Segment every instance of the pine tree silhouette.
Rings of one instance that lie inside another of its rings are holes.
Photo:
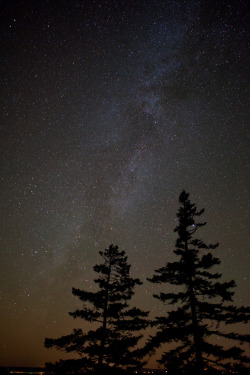
[[[110,245],[104,252],[100,252],[103,262],[94,266],[94,271],[99,275],[94,281],[98,286],[97,292],[90,292],[74,288],[72,290],[73,295],[77,296],[84,304],[81,309],[68,313],[74,318],[80,318],[99,326],[95,330],[91,330],[85,333],[80,329],[75,329],[71,335],[65,336],[57,339],[45,338],[45,347],[49,348],[54,347],[65,350],[67,352],[75,352],[79,354],[80,359],[76,361],[70,361],[64,362],[76,369],[77,367],[92,370],[96,373],[101,373],[105,368],[110,373],[118,374],[124,369],[133,369],[138,368],[142,365],[140,361],[140,350],[136,349],[137,344],[142,335],[134,333],[148,326],[147,313],[135,307],[129,307],[129,301],[133,296],[135,286],[143,284],[139,279],[130,277],[130,265],[127,264],[127,258],[124,251],[119,251],[117,246]],[[63,360],[55,366],[63,368]]]
[[[226,367],[233,363],[240,366],[244,363],[249,363],[249,359],[244,354],[244,350],[240,348],[241,343],[249,342],[249,335],[222,332],[221,325],[225,328],[225,326],[240,322],[245,323],[249,322],[250,308],[236,307],[230,303],[234,294],[232,290],[236,285],[234,281],[224,282],[219,281],[222,275],[211,271],[212,267],[220,264],[219,258],[213,256],[210,250],[216,249],[219,245],[206,245],[202,240],[195,238],[196,231],[207,224],[196,222],[196,218],[203,214],[204,209],[198,211],[195,204],[190,203],[189,196],[184,190],[179,197],[180,207],[177,215],[179,223],[174,230],[178,235],[174,252],[179,259],[174,262],[168,262],[165,267],[155,270],[155,275],[147,280],[153,283],[168,283],[174,285],[178,291],[169,293],[163,292],[153,297],[176,308],[169,310],[164,317],[157,317],[153,323],[158,329],[157,334],[149,339],[145,350],[152,351],[166,343],[176,343],[175,347],[164,353],[159,361],[173,374],[196,374],[200,375],[204,373],[203,368],[211,368],[215,365],[221,364]],[[238,341],[239,345],[226,349],[221,345],[215,344],[210,339],[215,335],[228,339]]]

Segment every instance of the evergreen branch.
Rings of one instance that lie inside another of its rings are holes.
[[[88,309],[80,310],[79,309],[73,312],[69,312],[69,315],[73,317],[74,319],[79,318],[87,320],[85,321],[94,322],[101,322],[101,320],[99,318],[101,317],[101,313],[99,312]]]
[[[183,292],[178,292],[180,293],[160,293],[160,295],[155,295],[154,293],[153,297],[158,299],[163,302],[170,301],[169,303],[172,304],[174,304],[178,302],[178,301],[182,301],[183,302],[187,300],[188,296],[188,294]]]

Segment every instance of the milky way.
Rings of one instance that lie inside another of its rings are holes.
[[[93,265],[99,261],[98,251],[113,243],[126,251],[133,275],[137,275],[144,283],[137,298],[140,307],[151,310],[153,315],[164,310],[152,297],[153,287],[145,280],[157,268],[173,258],[178,195],[185,188],[200,208],[205,207],[207,226],[200,235],[205,240],[220,242],[219,255],[222,261],[221,270],[226,279],[234,278],[237,284],[236,303],[250,304],[247,289],[249,281],[249,255],[247,251],[248,194],[247,93],[247,1],[93,1],[61,1],[60,5],[51,1],[2,1],[0,5],[2,50],[1,63],[2,140],[1,155],[1,207],[2,211],[0,295],[1,308],[0,365],[44,365],[44,361],[53,361],[63,356],[43,348],[44,337],[60,337],[83,323],[73,321],[67,314],[79,303],[71,294],[71,288],[93,288]]]

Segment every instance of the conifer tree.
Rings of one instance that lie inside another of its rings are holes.
[[[234,323],[247,323],[250,315],[250,308],[237,307],[232,304],[233,290],[236,285],[234,281],[224,282],[220,281],[222,275],[210,269],[220,264],[220,259],[212,255],[211,251],[217,248],[219,244],[207,245],[201,240],[196,237],[196,231],[207,224],[195,221],[205,210],[198,211],[195,204],[190,203],[189,196],[184,190],[179,197],[180,207],[177,215],[179,223],[174,230],[178,235],[174,252],[179,259],[173,262],[169,262],[163,267],[156,270],[154,276],[148,280],[153,283],[166,283],[174,285],[174,292],[168,292],[167,287],[165,292],[153,296],[165,304],[176,307],[166,311],[166,316],[157,317],[153,323],[158,329],[156,335],[150,338],[145,348],[152,352],[163,344],[171,348],[163,354],[159,362],[164,365],[174,374],[196,374],[200,375],[204,373],[203,369],[220,365],[226,367],[233,364],[240,366],[244,363],[249,363],[249,359],[244,354],[244,350],[240,347],[241,343],[249,342],[249,335],[245,335],[226,332],[225,327]],[[236,341],[238,346],[227,348],[220,344],[215,344],[213,340],[214,336]]]
[[[82,368],[98,373],[108,368],[109,373],[116,373],[117,374],[125,368],[132,369],[140,367],[139,351],[136,347],[138,340],[143,336],[139,334],[135,334],[135,331],[139,331],[148,325],[147,317],[148,313],[143,311],[138,308],[129,306],[129,301],[133,296],[135,286],[143,284],[139,279],[130,277],[130,265],[127,264],[127,258],[124,251],[119,251],[117,246],[110,245],[104,252],[100,251],[103,262],[94,266],[94,271],[99,275],[94,281],[98,286],[97,292],[90,292],[74,288],[72,290],[73,295],[77,296],[83,303],[82,308],[68,314],[74,318],[80,318],[92,323],[96,328],[85,333],[80,329],[75,329],[72,334],[57,339],[45,338],[45,347],[49,348],[54,347],[58,349],[64,350],[69,353],[78,353],[80,357],[78,361],[70,361],[64,362],[70,366]],[[62,368],[64,363],[61,360],[57,367]]]

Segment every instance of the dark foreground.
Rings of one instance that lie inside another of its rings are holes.
[[[46,372],[46,368],[34,368],[14,367],[0,367],[0,375],[18,375],[16,374],[25,375],[54,375],[50,372]],[[230,375],[234,374],[235,375],[248,375],[250,374],[250,370],[249,368],[245,368],[237,371],[233,370],[215,370],[217,369],[210,371],[208,370],[204,371],[204,375]],[[185,375],[185,373],[179,374],[172,374],[170,373],[165,370],[153,369],[149,369],[145,368],[139,371],[135,371],[133,374],[156,374],[179,375]],[[74,375],[74,373],[70,372],[69,371],[68,375]],[[128,373],[128,375],[132,374],[130,373]],[[124,371],[124,375],[126,374]],[[91,375],[95,375],[94,373]]]

